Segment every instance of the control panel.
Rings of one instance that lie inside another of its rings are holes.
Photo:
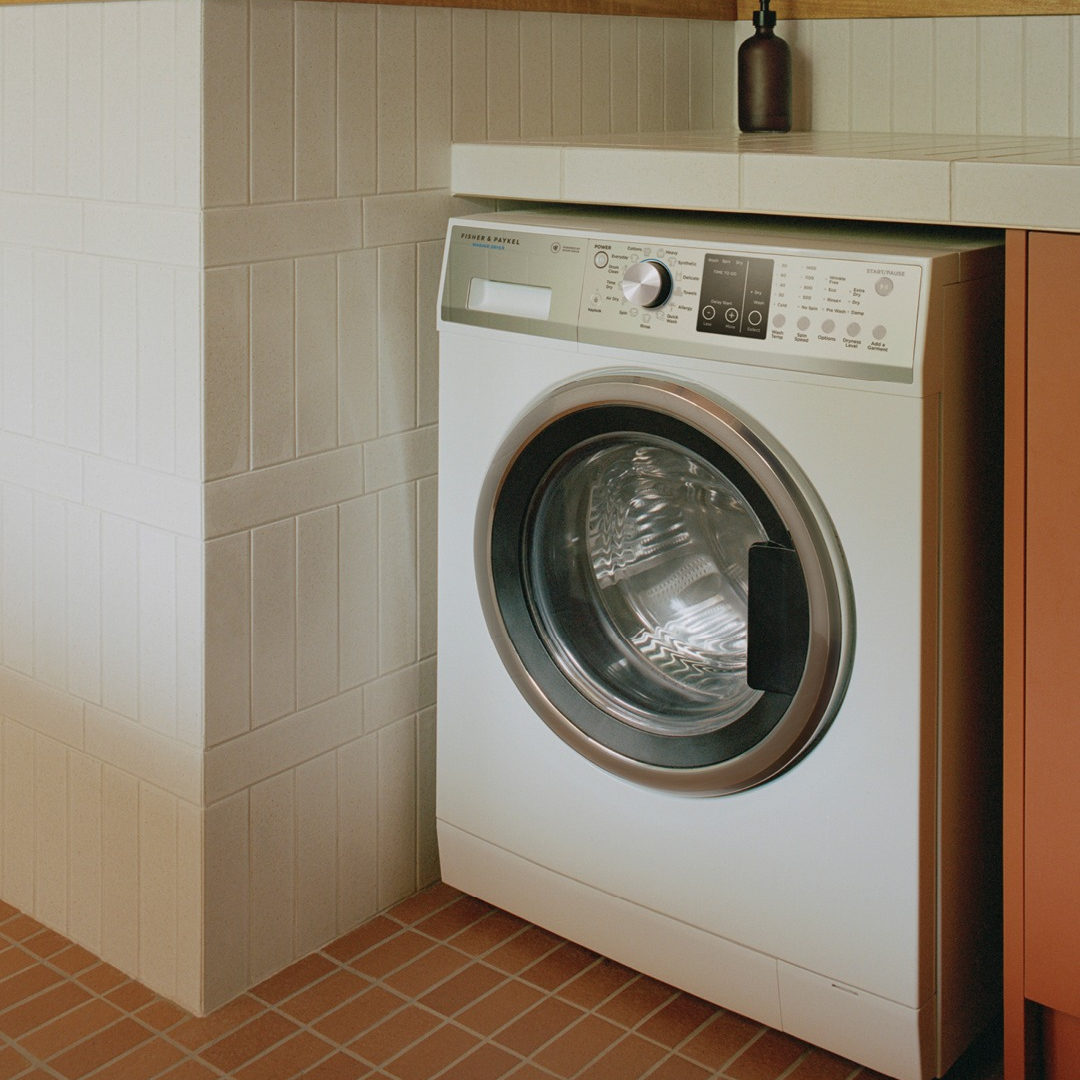
[[[589,242],[580,319],[583,340],[599,340],[593,333],[614,332],[624,345],[626,334],[641,339],[635,347],[648,348],[647,339],[699,344],[730,339],[744,345],[757,344],[785,357],[815,358],[821,371],[862,364],[897,369],[894,379],[912,368],[919,314],[923,267],[917,264],[786,253],[750,252],[707,246],[593,239]],[[703,355],[697,347],[686,350],[692,355]]]
[[[480,218],[476,224],[455,224],[450,240],[442,308],[445,320],[629,349],[879,381],[912,382],[926,303],[923,286],[930,262],[922,256],[863,254],[839,247],[835,252],[768,246],[768,240],[737,245],[719,237],[653,241],[621,233],[562,231],[488,224]]]

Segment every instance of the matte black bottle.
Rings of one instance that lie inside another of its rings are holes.
[[[760,0],[760,10],[754,12],[755,35],[743,42],[738,51],[738,123],[742,132],[788,132],[791,128],[791,55],[787,43],[773,33],[777,17],[769,7],[770,0]]]

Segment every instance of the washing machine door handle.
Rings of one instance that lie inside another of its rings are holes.
[[[798,554],[795,550],[774,542],[768,541],[750,545],[749,552],[747,606],[747,683],[752,689],[794,697],[802,679],[809,648],[810,626],[808,593]]]

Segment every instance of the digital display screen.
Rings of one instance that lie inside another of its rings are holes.
[[[707,253],[705,257],[699,306],[697,316],[697,331],[757,339],[766,338],[774,264],[774,260],[740,255]]]

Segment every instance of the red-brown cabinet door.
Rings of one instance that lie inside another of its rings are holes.
[[[1028,348],[1027,471],[1025,853],[1025,994],[1029,999],[1075,1018],[1080,1016],[1080,235],[1031,233],[1028,250]]]

